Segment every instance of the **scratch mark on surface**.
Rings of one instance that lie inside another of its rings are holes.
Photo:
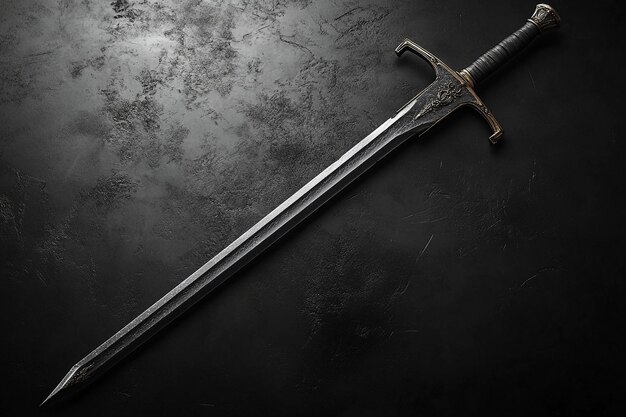
[[[354,32],[362,30],[364,26],[368,24],[372,24],[380,21],[386,18],[392,11],[385,11],[385,12],[374,17],[367,19],[361,19],[355,24],[351,26],[347,29],[343,31],[339,31],[340,35],[336,38],[336,42],[340,40],[345,36],[351,34]]]
[[[415,262],[417,263],[426,251],[430,244],[434,236],[432,233],[428,241],[424,247],[419,253],[417,257]]]
[[[445,198],[449,199],[451,197],[450,194],[446,193],[443,192],[440,187],[435,187],[429,192],[428,197],[428,199],[432,198],[433,196]]]
[[[448,216],[445,216],[441,217],[433,219],[428,219],[415,222],[410,223],[412,224],[423,224],[432,223],[444,220],[448,218]]]
[[[520,289],[525,286],[525,284],[538,276],[537,272],[536,274],[533,275],[527,279],[520,285],[519,289]]]
[[[501,222],[501,219],[498,219],[498,220],[488,227],[486,230],[487,231],[491,229],[497,225]]]
[[[279,38],[281,41],[294,46],[298,48],[306,51],[312,55],[314,55],[312,51],[308,48],[307,47],[296,42],[285,39],[285,36],[281,34],[279,34]]]
[[[407,281],[407,283],[403,290],[400,292],[396,292],[396,295],[400,296],[405,294],[408,289],[410,285],[410,281]]]
[[[47,286],[47,282],[44,277],[38,269],[36,272],[36,275],[40,282],[45,286]]]
[[[342,14],[334,19],[335,21],[339,20],[344,17],[352,13],[357,10],[362,10],[362,7],[358,6],[357,6]]]
[[[405,220],[413,217],[416,215],[421,216],[419,215],[425,214],[434,209],[437,209],[432,207],[428,207],[410,214],[402,218],[401,219],[401,220]]]
[[[233,38],[232,42],[240,42],[242,41],[248,37],[254,34],[256,34],[260,32],[264,29],[268,28],[270,25],[271,24],[267,24],[265,25],[264,25],[254,31],[253,31],[243,34],[240,40],[234,40]]]
[[[29,54],[24,57],[26,58],[33,57],[37,57],[46,55],[50,54],[54,52],[53,50],[51,50],[47,51],[41,52]]]
[[[533,77],[529,69],[528,73],[532,83],[533,87],[533,89],[536,89],[536,85]]]
[[[562,271],[562,269],[558,267],[548,266],[549,267],[544,267],[538,270],[535,274],[528,278],[520,285],[518,289],[519,289],[523,288],[526,284],[538,276],[546,272],[557,271]]]

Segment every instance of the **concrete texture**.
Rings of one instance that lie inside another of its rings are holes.
[[[50,409],[36,408],[71,365],[159,298],[392,114],[432,79],[427,65],[412,57],[395,58],[393,48],[408,36],[459,70],[522,24],[534,8],[533,2],[495,1],[316,1],[243,0],[235,1],[2,1],[0,7],[0,200],[2,379],[0,410],[6,415],[333,415],[384,416],[407,415],[624,415],[625,279],[623,127],[620,123],[624,34],[624,6],[614,1],[552,3],[564,18],[561,32],[548,35],[481,89],[481,96],[505,128],[505,142],[495,149],[488,144],[488,130],[476,114],[463,111],[420,140],[406,145],[263,257],[84,392]]]

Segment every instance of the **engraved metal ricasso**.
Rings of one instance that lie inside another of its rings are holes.
[[[532,16],[527,20],[536,25],[542,32],[554,28],[558,28],[560,24],[560,17],[556,11],[550,6],[546,4],[538,4]]]

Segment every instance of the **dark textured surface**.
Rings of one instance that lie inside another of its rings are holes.
[[[563,20],[561,32],[547,35],[481,89],[481,96],[506,129],[503,145],[490,148],[482,119],[464,111],[419,141],[411,141],[266,255],[83,393],[49,410],[36,408],[72,364],[128,322],[384,120],[430,81],[430,69],[415,57],[396,58],[393,50],[406,35],[459,69],[519,27],[535,8],[533,2],[485,1],[478,5],[460,1],[357,2],[308,1],[173,2],[5,1],[0,4],[0,203],[2,367],[1,412],[8,415],[375,415],[623,415],[625,326],[624,153],[621,94],[626,84],[621,72],[626,35],[620,20],[626,10],[617,2],[555,2]]]

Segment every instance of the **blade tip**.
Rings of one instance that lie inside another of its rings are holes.
[[[73,366],[70,370],[58,384],[54,389],[43,401],[39,406],[41,407],[48,405],[63,396],[64,393],[67,392],[68,385],[72,385],[72,378],[75,375],[76,371],[79,367],[79,364]]]
[[[50,404],[51,401],[56,397],[58,392],[60,391],[58,386],[40,403],[39,407],[42,407]]]

